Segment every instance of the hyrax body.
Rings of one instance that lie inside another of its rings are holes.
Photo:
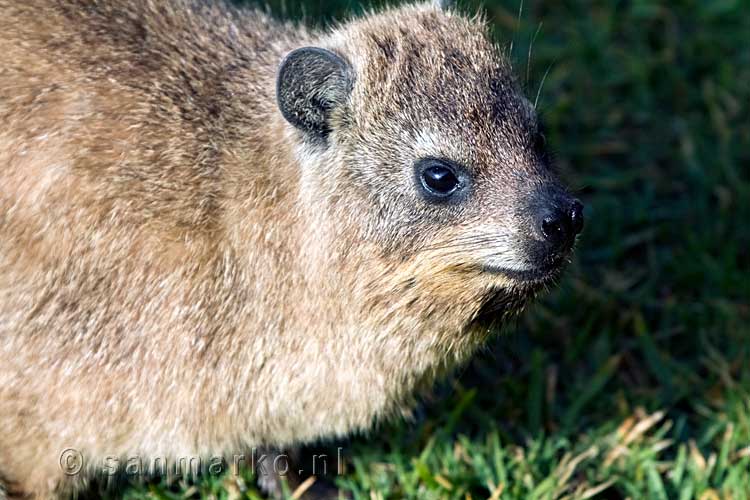
[[[551,174],[533,107],[520,93],[504,56],[492,45],[482,21],[428,4],[397,7],[320,33],[273,21],[262,14],[184,1],[118,0],[0,0],[0,445],[0,474],[14,491],[40,497],[58,494],[71,481],[61,472],[60,453],[70,447],[82,453],[86,465],[76,480],[97,469],[104,457],[232,455],[255,445],[282,445],[348,433],[407,408],[414,388],[466,358],[488,336],[491,320],[516,311],[557,274],[581,225],[580,205],[569,197]]]

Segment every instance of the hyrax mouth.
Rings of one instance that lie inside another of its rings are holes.
[[[565,257],[562,255],[558,255],[539,265],[522,269],[516,269],[500,266],[486,265],[482,267],[482,270],[487,273],[500,276],[516,284],[525,285],[543,284],[553,280],[559,276],[565,264]]]
[[[566,260],[565,255],[559,255],[539,266],[519,270],[494,266],[483,266],[482,271],[490,276],[496,276],[502,282],[488,288],[474,321],[486,326],[505,316],[521,312],[526,304],[530,302],[540,291],[559,277],[565,266]]]

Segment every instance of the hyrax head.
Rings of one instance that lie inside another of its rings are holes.
[[[557,275],[583,225],[582,204],[568,194],[551,171],[544,135],[533,105],[522,95],[507,60],[491,42],[484,23],[430,4],[398,8],[344,25],[316,47],[300,48],[289,53],[278,68],[277,99],[282,116],[291,124],[303,168],[302,185],[316,185],[328,204],[349,208],[349,222],[360,239],[382,250],[380,258],[405,263],[399,269],[411,283],[454,283],[463,294],[459,300],[476,300],[470,309],[474,316],[490,310],[518,308],[534,291]]]

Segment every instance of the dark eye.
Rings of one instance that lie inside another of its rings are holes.
[[[435,159],[425,159],[417,163],[417,176],[426,195],[434,199],[444,199],[449,197],[463,186],[462,185],[457,169],[449,163]]]
[[[425,187],[435,194],[444,196],[452,193],[458,186],[459,182],[456,176],[452,170],[443,166],[435,166],[427,168],[423,173],[423,180]]]

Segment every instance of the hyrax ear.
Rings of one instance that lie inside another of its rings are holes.
[[[331,131],[330,116],[333,109],[345,102],[351,92],[352,82],[352,73],[350,65],[338,55],[328,50],[315,47],[305,47],[294,50],[285,57],[279,67],[276,84],[277,104],[284,118],[295,127],[315,137],[326,138]]]

